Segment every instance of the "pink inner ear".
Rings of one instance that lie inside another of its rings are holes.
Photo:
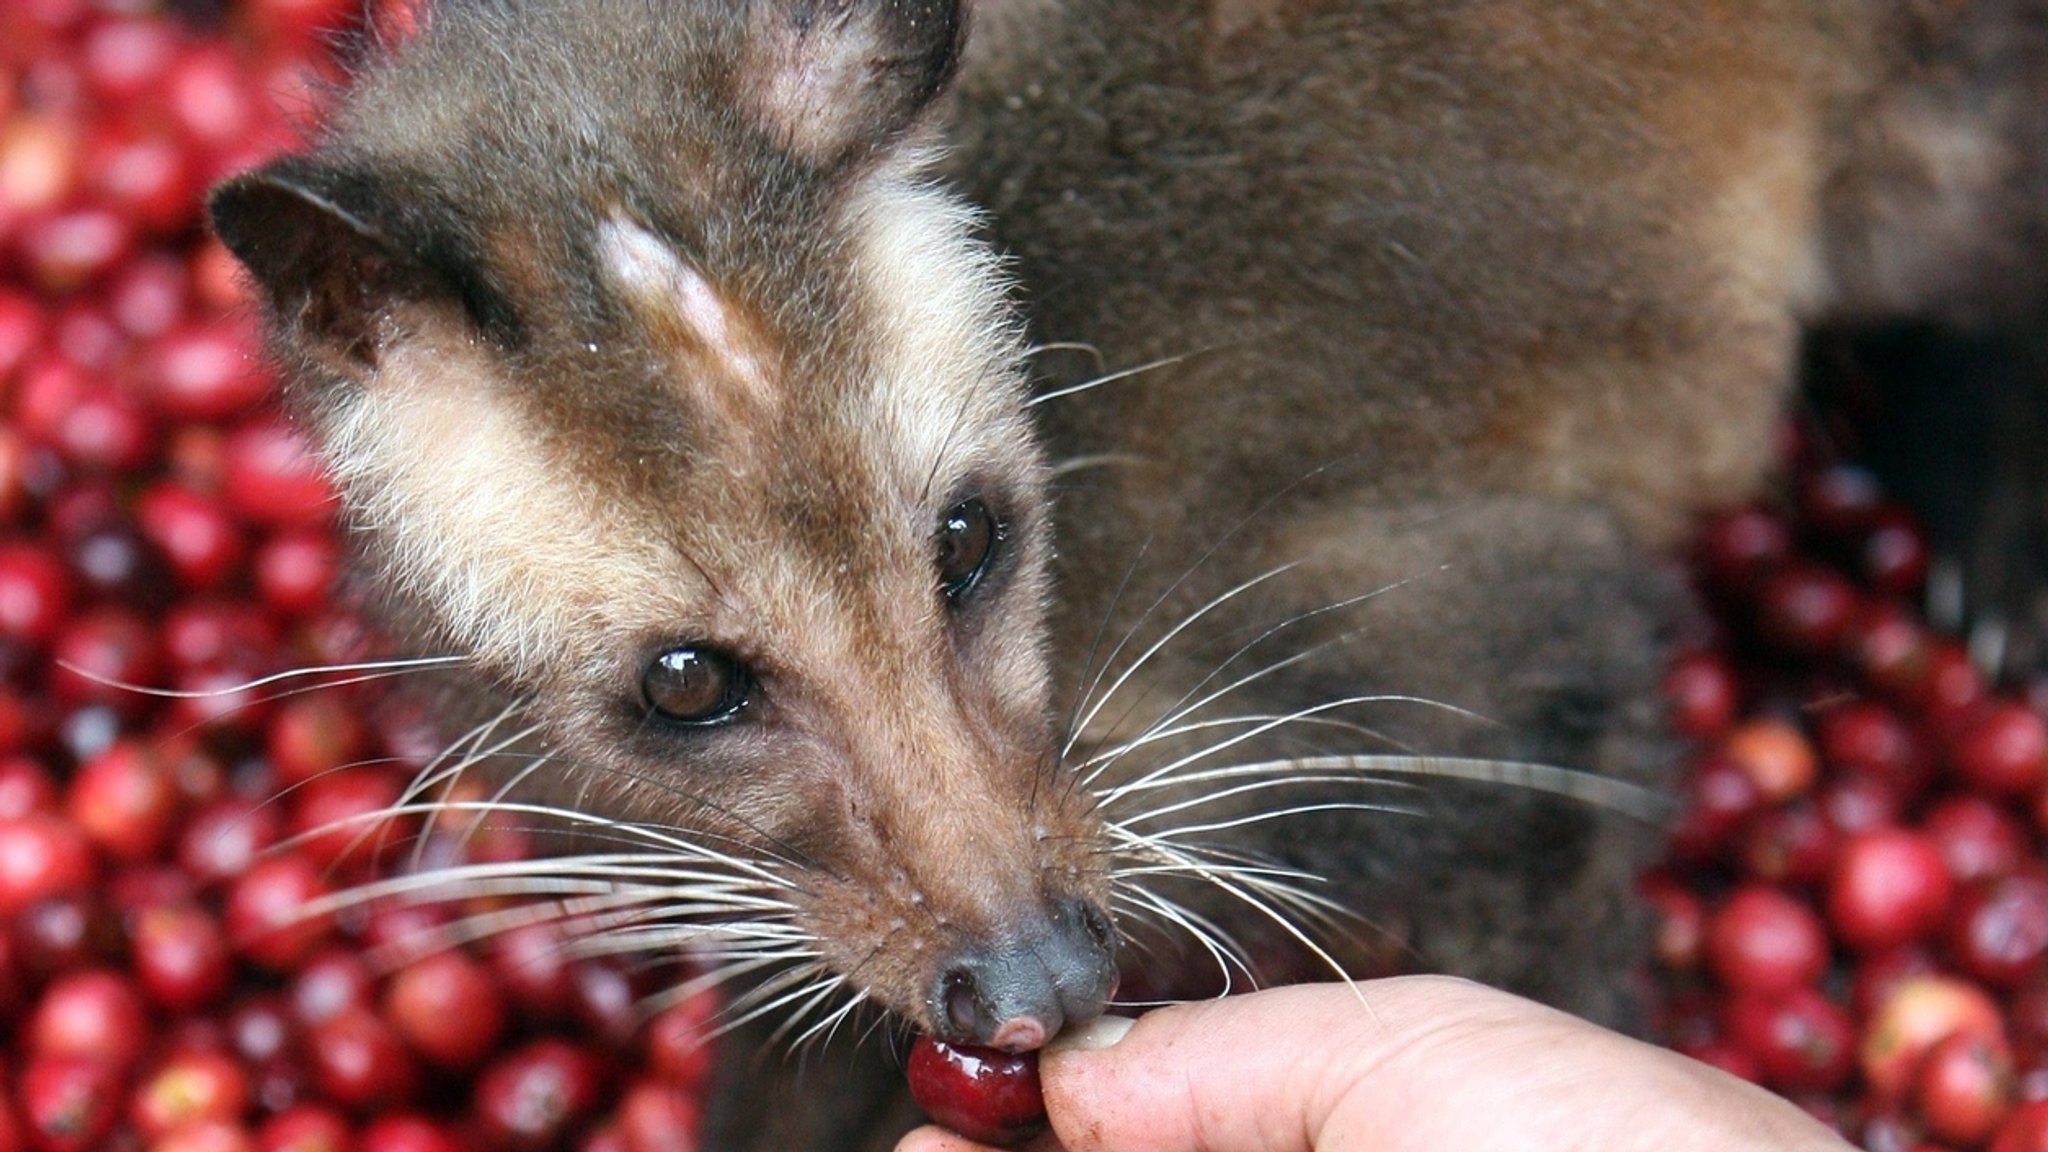
[[[762,69],[754,86],[755,111],[791,153],[812,163],[827,164],[842,154],[862,130],[882,131],[884,125],[863,123],[877,113],[871,95],[863,87],[870,79],[868,66],[876,48],[864,23],[850,21],[804,30],[784,26],[766,40],[755,65]]]

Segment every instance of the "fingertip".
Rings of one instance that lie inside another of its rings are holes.
[[[896,1146],[894,1152],[996,1152],[936,1125],[926,1125],[909,1132]]]
[[[1078,1027],[1064,1030],[1045,1049],[1045,1055],[1055,1057],[1068,1052],[1104,1050],[1113,1046],[1124,1038],[1136,1023],[1136,1018],[1104,1015]]]

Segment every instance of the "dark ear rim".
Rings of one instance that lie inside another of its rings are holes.
[[[309,246],[321,241],[302,226],[308,220],[321,220],[350,234],[363,254],[397,258],[399,247],[358,208],[345,202],[348,182],[334,169],[302,156],[287,156],[232,177],[215,187],[207,199],[207,213],[215,235],[252,274],[274,308],[285,310],[296,284],[303,283],[308,268]]]
[[[209,197],[208,210],[215,234],[256,280],[275,316],[316,338],[340,336],[349,355],[360,358],[371,310],[392,297],[452,299],[460,304],[481,333],[503,344],[518,342],[518,314],[486,274],[462,215],[429,179],[404,168],[313,156],[286,156],[221,183]]]

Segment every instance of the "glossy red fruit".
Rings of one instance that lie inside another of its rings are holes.
[[[308,905],[330,893],[329,885],[316,865],[297,853],[278,853],[261,858],[231,884],[223,919],[232,945],[243,955],[271,970],[289,971],[305,961],[325,942],[332,930],[332,916],[308,915]]]
[[[368,746],[369,733],[358,710],[338,693],[317,691],[293,698],[278,709],[266,730],[266,748],[280,784],[299,784],[361,759]]]
[[[1986,697],[1988,689],[1982,675],[1962,644],[1952,640],[1938,640],[1931,645],[1927,654],[1927,673],[1920,702],[1934,731],[1945,731],[1965,720],[1971,711]]]
[[[284,1055],[295,1044],[298,1030],[288,1005],[280,993],[259,992],[244,996],[235,1003],[225,1016],[226,1041],[233,1052],[246,1064],[253,1067],[273,1062]]]
[[[1868,1091],[1876,1101],[1898,1101],[1906,1096],[1924,1058],[1934,1045],[1955,1034],[2005,1041],[2004,1027],[1998,1004],[1975,984],[1950,977],[1932,975],[1912,977],[1900,981],[1876,1008],[1864,1028],[1857,1058]]]
[[[2048,724],[2022,703],[1994,701],[1974,709],[1960,721],[1946,748],[1948,767],[1965,786],[1985,795],[2014,797],[2031,794],[2048,781]]]
[[[87,887],[95,877],[96,863],[89,840],[73,823],[46,812],[33,812],[11,820],[0,820],[0,917],[11,917],[33,901]]]
[[[279,421],[259,416],[246,422],[231,432],[225,447],[225,491],[233,509],[252,521],[273,526],[319,526],[328,523],[334,510],[334,494],[315,455],[301,434]]]
[[[188,1012],[215,1002],[226,990],[233,972],[231,950],[218,920],[196,904],[180,903],[147,906],[129,918],[133,968],[142,991],[154,1002],[173,1011]]]
[[[49,812],[57,803],[57,782],[34,756],[0,756],[0,820],[15,820],[32,812]]]
[[[1961,884],[2008,875],[2018,870],[2034,854],[2028,829],[2005,808],[1982,797],[1958,793],[1940,798],[1929,806],[1920,819],[1921,829],[1936,841],[1950,877]]]
[[[17,238],[17,251],[32,281],[47,293],[59,296],[82,287],[107,274],[133,252],[137,236],[133,221],[111,209],[93,206],[67,209],[39,215],[25,222]]]
[[[714,990],[702,989],[660,1012],[649,1021],[645,1029],[643,1055],[648,1069],[667,1084],[684,1090],[699,1087],[710,1068],[712,1049],[707,1039],[719,1009],[719,998]]]
[[[1894,507],[1883,510],[1865,540],[1860,553],[1860,569],[1871,586],[1882,594],[1903,598],[1916,595],[1925,582],[1929,560],[1929,552],[1925,534],[1911,515]]]
[[[1838,464],[1804,476],[1797,485],[1796,504],[1801,522],[1818,535],[1838,539],[1859,537],[1873,528],[1885,503],[1879,479],[1868,469],[1854,464]]]
[[[379,1115],[366,1125],[356,1145],[356,1152],[472,1152],[472,1147],[447,1125],[419,1115],[397,1113]]]
[[[1827,936],[1819,919],[1804,902],[1774,888],[1752,884],[1737,889],[1708,919],[1705,942],[1708,968],[1726,988],[1758,994],[1776,994],[1815,982],[1828,964]]]
[[[1764,1083],[1781,1092],[1830,1091],[1844,1084],[1855,1064],[1855,1032],[1847,1013],[1815,989],[1801,987],[1770,995],[1743,994],[1733,997],[1726,1008],[1724,1030],[1729,1040],[1754,1060]]]
[[[400,1038],[375,1012],[365,1008],[347,1008],[322,1020],[308,1030],[306,1055],[313,1081],[325,1096],[346,1108],[388,1108],[404,1104],[412,1095],[418,1083],[417,1063]]]
[[[97,890],[77,889],[37,899],[15,914],[9,927],[14,963],[23,975],[39,981],[89,968],[117,966],[122,962],[125,950],[124,932],[119,916]]]
[[[1944,918],[1953,889],[1938,844],[1926,834],[1902,828],[1878,828],[1849,837],[1842,847],[1827,886],[1825,897],[1829,921],[1841,941],[1860,952],[1874,952],[1901,945],[1932,931]]]
[[[1900,820],[1906,803],[1896,787],[1873,776],[1852,774],[1835,777],[1823,785],[1815,794],[1815,804],[1833,827],[1845,835],[1853,835],[1895,826]]]
[[[2012,1055],[2002,1040],[1994,1037],[1953,1035],[1932,1046],[1916,1075],[1915,1092],[1917,1110],[1933,1137],[1960,1147],[1976,1146],[1993,1135],[2014,1107],[2016,1086]]]
[[[181,800],[167,764],[139,742],[123,740],[78,767],[67,792],[67,815],[103,852],[117,860],[136,862],[154,856],[165,846],[175,829]]]
[[[131,125],[106,125],[94,133],[88,143],[85,163],[90,191],[102,204],[137,224],[143,232],[159,234],[183,227],[192,217],[195,190],[189,155],[171,133],[160,128],[139,129]],[[116,285],[123,273],[115,272]]]
[[[1922,943],[1914,943],[1861,958],[1854,966],[1848,1004],[1856,1017],[1868,1020],[1902,982],[1913,977],[1943,974],[1943,970],[1932,949]]]
[[[215,421],[228,419],[246,412],[271,392],[271,376],[262,370],[253,336],[241,325],[224,322],[185,325],[169,331],[154,345],[150,369],[151,396],[160,409],[181,419]]]
[[[155,1140],[179,1128],[206,1121],[240,1122],[249,1103],[247,1076],[239,1064],[225,1053],[199,1048],[173,1052],[140,1081],[131,1098],[129,1120],[144,1137]]]
[[[190,289],[182,262],[168,253],[141,254],[117,270],[106,290],[107,311],[121,332],[130,337],[145,339],[157,337],[169,330],[184,316],[189,302]]]
[[[515,1152],[536,1152],[557,1145],[599,1102],[599,1067],[588,1050],[559,1038],[548,1037],[530,1041],[492,1061],[476,1078],[471,1113],[491,1145]]]
[[[1869,776],[1896,788],[1905,798],[1919,795],[1933,781],[1933,759],[1922,737],[1893,710],[1872,700],[1857,700],[1824,710],[1815,720],[1815,744],[1825,766],[1834,773]]]
[[[367,952],[402,968],[448,948],[457,934],[449,930],[449,922],[460,913],[455,906],[439,903],[380,902],[371,907],[359,937],[360,946]]]
[[[1680,735],[1695,738],[1713,737],[1726,729],[1733,720],[1739,701],[1739,690],[1735,673],[1723,657],[1711,651],[1695,651],[1683,655],[1674,660],[1662,679],[1661,690],[1668,709],[1669,723]]]
[[[294,849],[333,875],[364,875],[381,861],[388,861],[396,847],[410,847],[411,817],[389,812],[401,795],[401,783],[381,766],[356,766],[331,770],[305,782],[291,793],[286,832]]]
[[[328,532],[301,529],[280,532],[260,547],[254,557],[253,568],[256,589],[266,607],[284,616],[300,616],[312,614],[326,605],[340,562],[339,546]]]
[[[561,926],[549,919],[514,926],[491,937],[487,943],[488,959],[511,1002],[529,1020],[550,1021],[563,1019],[570,1013],[575,993],[569,970],[569,944]]]
[[[1679,862],[1703,862],[1717,858],[1727,852],[1744,821],[1761,806],[1760,794],[1748,774],[1725,756],[1707,755],[1691,763],[1679,784],[1679,816],[1667,835],[1672,854]]]
[[[155,687],[161,665],[161,655],[155,631],[145,616],[124,607],[106,605],[75,617],[61,630],[52,647],[57,666],[49,680],[61,700],[70,703],[105,703],[128,717],[143,715],[156,705],[154,699],[136,689]]]
[[[151,1143],[148,1152],[257,1152],[253,1137],[240,1123],[218,1120],[201,1120],[171,1130]]]
[[[38,647],[52,640],[66,617],[71,597],[71,582],[59,560],[46,549],[26,543],[0,544],[0,638]]]
[[[1949,916],[1946,933],[1947,953],[1960,971],[1992,988],[2012,989],[2044,971],[2044,959],[2048,959],[2048,880],[2032,873],[1991,879],[1964,889]]]
[[[81,1057],[37,1055],[30,1057],[21,1070],[15,1094],[31,1147],[38,1152],[87,1152],[103,1148],[119,1120],[121,1101],[121,1077],[119,1071],[99,1062]]]
[[[1793,561],[1766,579],[1759,590],[1758,627],[1764,639],[1781,651],[1797,657],[1817,657],[1833,653],[1850,633],[1862,604],[1856,588],[1830,568],[1808,561]]]
[[[1739,858],[1749,877],[1773,884],[1813,885],[1824,879],[1832,868],[1842,836],[1814,803],[1802,800],[1786,806],[1757,812],[1745,827],[1739,848]]]
[[[219,501],[174,483],[159,483],[146,488],[137,498],[137,524],[168,562],[182,586],[192,590],[215,590],[238,571],[246,548],[240,529]]]
[[[979,1143],[999,1145],[1016,1144],[1044,1130],[1045,1112],[1036,1052],[1013,1054],[987,1049],[951,1045],[923,1033],[913,1044],[905,1068],[913,1098],[933,1121]]]
[[[292,978],[287,995],[293,1017],[301,1026],[312,1027],[345,1011],[371,1010],[376,1000],[376,980],[364,958],[353,947],[328,947],[303,963]]]
[[[90,969],[61,976],[46,989],[33,1008],[22,1036],[28,1050],[37,1055],[81,1058],[119,1071],[131,1067],[149,1044],[149,1014],[139,993],[128,979],[107,969]]]
[[[244,873],[282,836],[283,812],[278,804],[226,797],[201,809],[185,822],[175,851],[179,866],[202,882],[226,881]]]
[[[1758,508],[1748,507],[1725,512],[1712,517],[1697,535],[1696,562],[1701,573],[1711,588],[1726,595],[1741,596],[1750,593],[1766,575],[1783,563],[1792,553],[1792,535],[1782,518]]]
[[[1886,601],[1866,605],[1843,639],[1849,661],[1867,688],[1894,705],[1918,704],[1925,692],[1930,670],[1932,638],[1926,626],[1904,608]]]
[[[266,1119],[255,1133],[257,1152],[352,1152],[355,1148],[349,1123],[337,1110],[319,1104],[297,1104]]]
[[[136,100],[154,86],[173,64],[180,47],[177,27],[162,16],[101,18],[89,25],[78,42],[78,59],[87,82],[99,98],[111,104]]]
[[[690,1095],[658,1081],[644,1080],[630,1085],[622,1095],[616,1110],[620,1134],[627,1152],[698,1152],[699,1109]]]
[[[640,1021],[636,1005],[639,998],[630,978],[622,968],[612,963],[598,960],[583,960],[572,964],[569,972],[572,990],[572,1012],[582,1027],[580,1034],[599,1040],[611,1047],[624,1047],[629,1043]]]
[[[506,1025],[506,1007],[503,995],[488,968],[459,951],[449,950],[422,957],[394,975],[382,998],[382,1014],[409,1045],[431,1063],[444,1068],[461,1069],[475,1066],[494,1048]]]
[[[1766,718],[1744,722],[1729,730],[1719,743],[1722,754],[1742,769],[1756,787],[1762,802],[1767,805],[1781,804],[1810,790],[1816,780],[1819,764],[1812,745],[1797,727],[1784,721]]]

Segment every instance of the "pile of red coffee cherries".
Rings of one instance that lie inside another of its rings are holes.
[[[0,1152],[449,1152],[487,1149],[661,1152],[694,1148],[711,1000],[702,994],[647,1012],[682,974],[581,957],[553,915],[478,896],[458,903],[320,901],[368,878],[420,861],[490,860],[525,851],[517,830],[375,815],[399,799],[436,750],[360,676],[264,677],[376,656],[357,618],[331,595],[337,563],[332,494],[297,435],[279,419],[232,262],[203,232],[199,198],[210,183],[293,142],[333,72],[327,33],[353,18],[354,0],[250,0],[224,8],[143,0],[8,0],[0,5],[0,1037]]]
[[[1958,641],[1934,634],[1914,612],[1928,566],[1922,535],[1865,470],[1845,463],[1802,467],[1782,505],[1739,508],[1714,518],[1700,534],[1693,572],[1719,624],[1714,644],[1678,658],[1665,681],[1675,725],[1699,744],[1684,773],[1684,813],[1673,833],[1668,862],[1644,878],[1642,888],[1661,917],[1656,954],[1664,984],[1663,1035],[1675,1047],[1797,1099],[1854,1141],[1877,1152],[2048,1149],[2048,874],[2048,732],[2037,700],[1993,693]]]

